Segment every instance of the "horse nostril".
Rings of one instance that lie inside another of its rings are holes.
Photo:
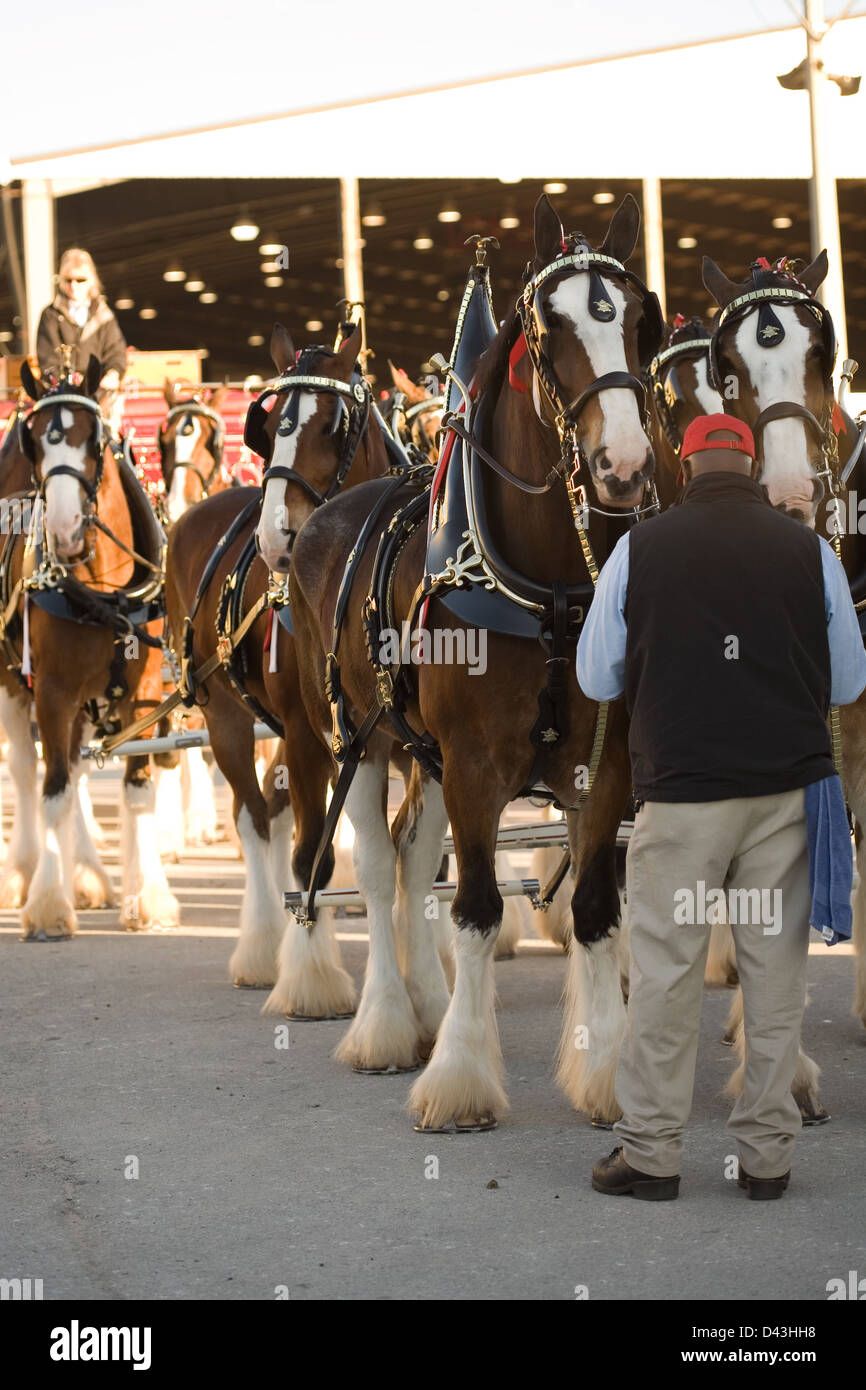
[[[612,466],[612,460],[605,454],[603,453],[598,456],[597,462],[599,471],[602,472],[610,470]]]

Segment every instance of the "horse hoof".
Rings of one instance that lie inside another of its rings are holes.
[[[494,958],[496,962],[505,961],[510,961],[516,958],[516,951],[511,951],[500,954],[496,954]]]
[[[493,1116],[487,1116],[466,1124],[461,1124],[456,1121],[444,1126],[438,1127],[426,1126],[420,1123],[416,1123],[413,1128],[416,1133],[427,1134],[442,1134],[446,1135],[480,1133],[492,1131],[498,1127],[498,1120]]]
[[[803,1127],[819,1126],[828,1122],[831,1118],[830,1114],[822,1108],[816,1109],[807,1103],[807,1107],[800,1106]]]
[[[729,1047],[733,1046],[734,1040],[734,1034],[730,1032],[725,1032],[720,1040],[723,1046]]]
[[[604,1119],[600,1115],[596,1114],[590,1117],[591,1126],[598,1129],[609,1131],[613,1129],[614,1122]]]
[[[377,1068],[364,1067],[358,1064],[353,1064],[352,1067],[353,1072],[364,1075],[386,1075],[411,1073],[420,1070],[420,1063],[416,1062],[407,1066],[399,1066],[395,1064],[391,1064],[385,1067]]]
[[[353,1009],[351,1012],[343,1013],[335,1013],[331,1012],[319,1015],[312,1015],[293,1013],[287,1013],[283,1016],[292,1021],[301,1022],[309,1022],[343,1020],[351,1019],[356,1015]]]
[[[241,990],[258,990],[271,989],[273,984],[265,983],[251,983],[241,979],[233,981],[233,988]]]

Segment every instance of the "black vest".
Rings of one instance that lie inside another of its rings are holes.
[[[820,543],[815,532],[770,507],[758,482],[728,470],[703,474],[688,483],[677,506],[630,531],[625,692],[631,719],[629,742],[635,795],[639,800],[683,802],[766,795],[796,789],[831,775],[834,771],[827,723],[831,676]]]

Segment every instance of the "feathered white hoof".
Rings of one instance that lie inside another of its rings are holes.
[[[459,1049],[450,1046],[443,1031],[427,1066],[411,1088],[407,1106],[417,1117],[417,1128],[438,1130],[454,1126],[464,1128],[487,1127],[507,1113],[509,1106],[503,1083],[503,1070],[498,1041],[491,1048],[488,1028],[496,1028],[492,1019],[487,1029],[480,1023],[465,1031]]]
[[[830,1117],[821,1099],[819,1089],[820,1068],[810,1057],[801,1050],[799,1054],[797,1066],[792,1083],[792,1093],[798,1105],[804,1126],[826,1123]]]
[[[625,1022],[625,1008],[622,996],[618,933],[613,933],[588,949],[574,941],[570,950],[566,984],[563,1029],[558,1052],[557,1082],[574,1107],[590,1116],[593,1123],[609,1126],[621,1117],[621,1111],[615,1099],[615,1080],[619,1049]]]
[[[95,910],[116,905],[116,899],[108,875],[102,875],[91,865],[80,865],[76,867],[74,879],[74,891],[75,905],[78,910]]]
[[[127,930],[139,931],[157,928],[169,928],[178,925],[180,918],[180,904],[168,888],[158,884],[147,884],[134,899],[125,899],[120,921]]]
[[[18,868],[8,866],[0,878],[0,908],[17,908],[22,906],[28,895],[33,869],[28,872]]]
[[[77,917],[74,908],[61,888],[57,886],[29,898],[23,907],[21,921],[23,932],[23,939],[62,939],[72,936],[77,930]]]
[[[237,945],[229,961],[229,977],[235,986],[241,988],[267,988],[273,986],[278,977],[278,960],[283,932],[281,927],[266,926],[252,931],[242,932]]]
[[[709,988],[724,988],[735,987],[738,982],[735,947],[732,930],[727,923],[714,923],[711,927],[709,948],[704,980],[705,986]]]
[[[415,1013],[401,979],[375,989],[365,988],[355,1019],[335,1050],[334,1059],[358,1070],[382,1071],[411,1069],[420,1064],[419,1029]]]
[[[217,822],[215,812],[202,810],[194,812],[188,812],[185,821],[184,838],[187,845],[194,846],[209,845],[217,842],[218,838]]]
[[[262,1013],[319,1019],[348,1015],[354,1012],[356,995],[353,981],[342,965],[339,950],[329,919],[333,917],[333,909],[320,910],[317,922],[310,931],[292,918],[285,929],[279,949],[279,968],[276,983],[262,1009]]]

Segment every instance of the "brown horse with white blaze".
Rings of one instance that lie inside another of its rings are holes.
[[[370,924],[370,957],[361,1005],[336,1055],[362,1071],[412,1067],[433,1048],[409,1100],[423,1127],[489,1127],[507,1108],[494,1006],[492,960],[503,909],[493,859],[500,816],[508,803],[541,779],[568,813],[575,884],[571,979],[559,1078],[575,1103],[606,1123],[617,1116],[612,1084],[624,1012],[617,956],[619,910],[613,847],[630,786],[624,704],[612,704],[597,774],[585,800],[577,771],[590,765],[600,709],[580,693],[575,674],[576,627],[571,624],[556,660],[561,675],[560,726],[539,735],[543,753],[530,740],[548,678],[550,645],[486,628],[486,669],[432,662],[404,665],[406,724],[433,737],[441,755],[441,785],[418,766],[391,839],[385,815],[388,763],[392,750],[406,742],[405,729],[387,715],[371,737],[345,803],[356,832],[356,869]],[[623,268],[637,241],[640,214],[631,197],[616,211],[599,252],[580,235],[566,241],[557,215],[544,197],[536,207],[535,254],[522,304],[529,318],[511,314],[481,360],[474,389],[490,406],[481,447],[498,465],[481,471],[489,540],[511,576],[569,605],[590,579],[563,476],[575,464],[590,504],[589,540],[602,562],[653,475],[654,462],[642,411],[645,398],[639,375],[657,348],[661,325],[656,298]],[[383,496],[381,484],[369,484],[307,520],[294,546],[290,586],[304,697],[313,727],[330,743],[331,715],[322,687],[341,577],[354,547],[362,554],[348,599],[339,650],[340,679],[346,712],[356,728],[376,699],[378,671],[369,662],[362,601],[369,588],[377,544],[411,489],[389,501],[363,547],[358,540],[364,521]],[[459,884],[451,909],[456,935],[456,984],[450,1001],[424,908],[450,818]],[[403,542],[388,580],[395,629],[417,618],[415,598],[426,569],[426,535],[421,525]],[[472,627],[448,609],[434,588],[427,620],[430,635],[457,629],[469,651]],[[392,905],[398,880],[409,905],[392,933]],[[574,1048],[576,1025],[589,1025],[590,1050]],[[517,340],[537,325],[531,349],[516,357]],[[563,458],[564,439],[574,445],[569,461]]]

